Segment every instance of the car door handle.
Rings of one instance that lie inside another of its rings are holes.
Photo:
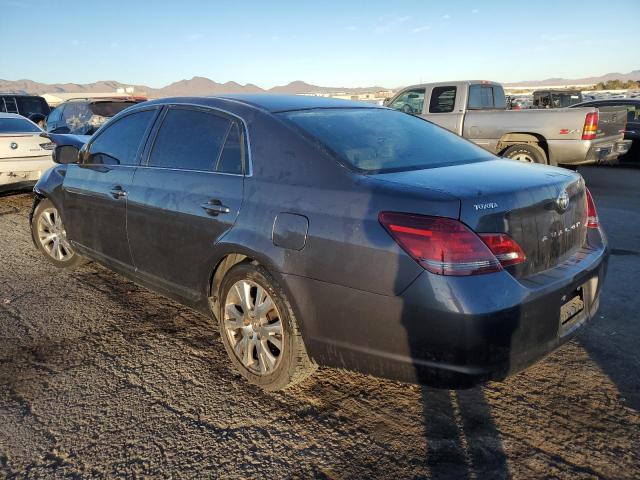
[[[119,199],[127,196],[127,192],[120,186],[114,186],[110,191],[111,196],[115,199]]]
[[[221,201],[217,199],[213,199],[206,203],[201,205],[201,206],[209,215],[216,216],[222,213],[223,214],[229,213],[230,211],[229,207],[223,205]]]

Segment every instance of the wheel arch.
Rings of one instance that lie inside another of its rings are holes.
[[[215,260],[211,262],[207,278],[206,295],[209,313],[218,318],[219,302],[218,293],[222,280],[227,272],[234,266],[241,263],[254,263],[263,267],[278,283],[282,288],[287,296],[288,301],[298,321],[298,326],[303,334],[305,331],[305,320],[301,314],[301,310],[298,305],[298,300],[294,297],[290,288],[276,261],[264,254],[238,244],[227,244],[223,245],[218,245],[219,252]],[[304,335],[302,339],[306,342]]]
[[[283,280],[275,263],[266,256],[255,251],[247,247],[235,244],[226,244],[216,246],[219,252],[215,259],[210,264],[206,281],[206,295],[214,314],[216,314],[219,300],[217,296],[220,285],[226,273],[234,266],[240,263],[255,263],[264,267],[284,287],[286,292],[290,296],[289,290],[284,284]]]
[[[496,152],[501,156],[507,148],[517,144],[527,144],[539,147],[544,153],[548,162],[550,162],[549,149],[547,140],[543,135],[529,132],[511,132],[505,134],[500,138],[496,147]]]

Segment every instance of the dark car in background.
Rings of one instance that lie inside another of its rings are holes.
[[[0,112],[5,113],[16,113],[28,118],[34,115],[42,115],[46,117],[50,112],[50,107],[43,97],[35,95],[1,94],[0,95]]]
[[[34,245],[55,265],[69,269],[92,259],[146,286],[217,319],[219,331],[230,360],[248,381],[271,390],[284,388],[308,376],[318,364],[346,368],[393,379],[447,386],[466,386],[518,372],[572,337],[596,312],[607,263],[607,246],[591,197],[580,175],[569,170],[502,159],[428,121],[383,107],[317,97],[265,95],[167,98],[128,108],[102,127],[82,148],[62,144],[53,151],[57,165],[38,182],[31,222]]]
[[[127,108],[147,100],[144,98],[139,97],[123,98],[115,97],[117,98],[104,98],[74,99],[66,101],[57,106],[48,116],[46,128],[48,132],[60,134],[91,135],[104,123],[109,119]]]
[[[624,155],[619,157],[619,161],[640,161],[640,98],[629,98],[625,99],[603,99],[584,102],[571,107],[605,107],[610,106],[626,108],[626,125],[624,138],[633,142],[629,151]]]
[[[532,108],[565,108],[579,103],[583,101],[583,97],[581,91],[568,89],[554,89],[550,90],[538,90],[533,92]]]

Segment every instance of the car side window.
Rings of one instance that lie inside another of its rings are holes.
[[[52,124],[57,122],[61,119],[63,107],[57,107],[50,113],[47,119],[47,122]]]
[[[475,84],[469,87],[469,92],[468,109],[473,110],[490,109],[494,109],[494,92],[492,86]]]
[[[170,108],[165,116],[162,124],[157,134],[149,160],[149,166],[187,170],[206,171],[213,171],[220,155],[220,151],[230,126],[230,120],[225,117],[206,111],[182,108]]]
[[[88,156],[83,163],[95,165],[138,165],[138,152],[146,135],[145,135],[155,115],[156,110],[146,110],[128,115],[107,126],[90,146]]]
[[[242,161],[242,150],[240,130],[238,125],[236,122],[232,122],[222,151],[216,165],[215,172],[238,174],[243,174]]]
[[[411,89],[413,90],[408,90],[400,94],[389,106],[390,108],[414,115],[421,114],[423,110],[425,93],[425,89]]]
[[[444,86],[442,87],[434,87],[432,91],[429,106],[429,113],[446,113],[454,111],[456,96],[456,86]]]

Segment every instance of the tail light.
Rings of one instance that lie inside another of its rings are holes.
[[[599,228],[599,220],[596,209],[594,200],[589,190],[585,189],[586,194],[587,212],[587,220],[586,224],[587,228]]]
[[[594,111],[596,112],[591,112],[586,115],[583,129],[582,140],[592,140],[596,138],[598,127],[599,116],[598,111]]]
[[[478,235],[461,222],[453,219],[392,212],[380,212],[379,221],[400,246],[425,269],[435,274],[459,276],[480,274],[500,271],[503,267],[524,261],[525,257],[519,246],[509,236],[502,234],[484,234]]]
[[[504,267],[521,263],[525,261],[526,257],[520,246],[512,238],[505,234],[496,234],[480,233],[479,236],[489,248],[493,254],[501,264]]]

